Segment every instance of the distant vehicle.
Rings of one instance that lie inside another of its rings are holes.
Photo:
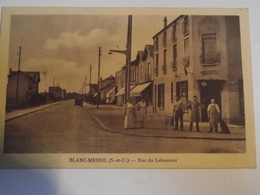
[[[81,97],[76,97],[75,99],[74,106],[77,105],[83,106],[83,98]]]

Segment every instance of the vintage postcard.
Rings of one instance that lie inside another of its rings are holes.
[[[150,8],[7,8],[2,9],[0,72],[1,76],[0,151],[0,168],[256,168],[256,159],[254,117],[248,9]]]

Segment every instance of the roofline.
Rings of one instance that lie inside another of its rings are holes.
[[[39,79],[38,77],[37,81],[40,82],[40,71],[24,71],[19,70],[15,71],[12,71],[14,72],[10,74],[6,77],[10,77],[18,73],[18,72],[21,73],[27,77],[31,79],[33,77],[31,77],[25,73],[28,72],[26,73],[30,72],[37,73],[39,75]]]
[[[152,37],[153,39],[164,31],[166,30],[164,29],[166,29],[174,23],[176,22],[181,18],[185,16],[186,15],[181,15],[179,16],[169,24],[156,34]]]

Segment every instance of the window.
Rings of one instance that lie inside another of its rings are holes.
[[[172,41],[176,41],[177,40],[176,31],[176,23],[173,24],[172,33]]]
[[[176,94],[184,103],[188,101],[188,81],[183,81],[185,82],[177,82],[176,85]]]
[[[144,68],[145,67],[141,66],[141,74],[140,72],[141,76],[140,74],[142,80],[144,76]]]
[[[171,67],[172,67],[172,70],[176,70],[177,68],[177,44],[176,44],[174,45],[173,46],[173,59]]]
[[[162,68],[163,73],[166,73],[167,71],[167,51],[165,48],[164,52],[164,56]]]
[[[202,36],[202,63],[205,64],[214,64],[218,62],[217,46],[216,43],[216,34],[205,34],[203,35]]]
[[[155,40],[155,50],[158,50],[158,37],[156,37]]]
[[[186,16],[184,17],[183,28],[183,34],[186,35],[189,33],[189,23],[188,16]]]
[[[151,65],[150,61],[147,65],[147,71],[148,75],[151,75]]]
[[[164,108],[162,107],[164,107],[164,84],[159,84],[158,87],[158,107]]]
[[[146,80],[151,80],[151,65],[150,61],[147,65],[146,74]]]
[[[156,54],[156,62],[155,66],[156,64],[155,70],[155,74],[158,75],[159,63],[159,54]]]
[[[162,45],[165,46],[167,45],[167,32],[165,31],[162,38]]]

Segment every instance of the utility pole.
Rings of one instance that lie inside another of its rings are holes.
[[[126,91],[125,104],[130,96],[130,86],[131,78],[130,73],[131,59],[131,55],[132,39],[132,15],[129,15],[128,18],[128,23],[127,40],[127,52],[128,50],[127,59],[127,84],[126,88],[128,89]]]
[[[100,93],[100,85],[99,87],[100,83],[100,66],[102,51],[100,46],[98,49],[98,88],[97,103],[97,108],[99,108]]]
[[[17,77],[17,81],[16,94],[16,98],[15,99],[16,103],[18,103],[18,99],[19,95],[18,96],[19,88],[19,81],[20,69],[21,55],[21,45],[19,48],[19,55],[18,66]]]
[[[127,101],[130,96],[130,86],[131,78],[130,74],[131,58],[132,39],[132,15],[129,15],[128,17],[128,21],[127,38],[127,43],[126,50],[110,50],[109,54],[113,54],[111,53],[114,52],[120,53],[126,55],[126,59],[125,78],[125,92],[124,103],[127,103]]]
[[[92,65],[90,65],[90,82],[89,80],[90,93],[91,95],[91,84],[92,70]]]

